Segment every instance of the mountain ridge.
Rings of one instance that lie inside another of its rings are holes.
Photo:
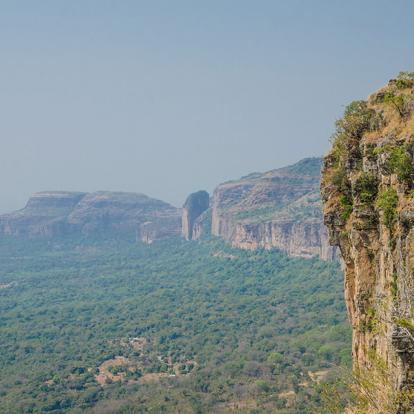
[[[33,194],[23,209],[11,213],[0,215],[0,235],[20,237],[56,237],[61,235],[106,236],[116,234],[149,243],[162,238],[180,235],[188,240],[196,240],[209,235],[220,237],[233,246],[244,249],[277,248],[292,256],[305,257],[318,256],[325,260],[334,260],[336,251],[328,246],[327,235],[322,219],[319,189],[319,175],[322,159],[313,157],[303,159],[294,164],[264,172],[255,172],[235,180],[230,180],[218,185],[211,196],[205,191],[191,193],[181,209],[141,193],[110,191],[98,191],[93,193],[60,191],[44,191]]]

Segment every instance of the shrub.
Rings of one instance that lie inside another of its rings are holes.
[[[353,205],[352,201],[347,195],[343,194],[340,198],[341,212],[341,218],[346,221],[350,216],[353,210]]]
[[[354,187],[354,191],[358,196],[361,203],[364,204],[370,203],[374,201],[376,197],[378,190],[378,181],[376,177],[372,174],[368,173],[364,173],[356,180]]]
[[[350,154],[351,158],[355,163],[356,167],[360,168],[362,164],[358,162],[361,160],[359,142],[365,132],[369,131],[376,130],[382,125],[382,116],[376,113],[373,109],[369,108],[366,101],[361,100],[353,102],[345,108],[343,117],[336,121],[336,129],[331,139],[333,146],[332,154],[333,158],[333,164],[334,168],[344,168],[345,157]]]
[[[282,354],[278,352],[271,352],[268,357],[267,360],[269,362],[273,364],[277,364],[283,362],[284,358]]]
[[[398,89],[402,89],[409,88],[414,86],[414,72],[400,72],[397,78],[396,79],[395,84]]]
[[[390,157],[388,162],[389,166],[393,173],[397,174],[399,180],[405,182],[410,180],[412,176],[412,172],[413,168],[412,165],[411,158],[408,153],[406,148],[400,147],[395,147],[391,152]]]
[[[392,91],[388,91],[390,92],[385,93],[383,100],[384,103],[388,104],[394,108],[397,112],[399,114],[400,118],[404,118],[407,116],[408,112],[408,103],[409,97],[406,95],[400,93],[398,94]]]
[[[413,170],[412,162],[410,154],[412,150],[412,142],[411,142],[403,146],[396,146],[389,144],[378,148],[374,150],[374,154],[381,154],[388,153],[389,157],[386,162],[385,166],[389,173],[397,174],[398,179],[403,182],[407,182],[411,181]]]
[[[270,388],[269,384],[264,380],[258,379],[255,383],[257,387],[260,392],[268,392]]]
[[[414,326],[413,322],[407,319],[403,318],[399,318],[395,321],[398,326],[405,328],[409,331],[411,335],[414,335]]]
[[[396,192],[393,188],[389,188],[381,191],[378,195],[376,203],[377,208],[383,211],[384,217],[384,223],[390,230],[393,225],[396,218],[396,210],[398,202],[398,197]]]
[[[346,107],[343,118],[336,122],[336,131],[334,137],[338,138],[343,137],[352,139],[360,139],[365,131],[375,128],[375,122],[373,122],[375,118],[375,111],[367,107],[367,101],[361,100],[357,101],[354,101]]]
[[[344,168],[338,168],[334,173],[332,178],[332,182],[334,186],[338,189],[338,191],[350,197],[351,195],[351,185],[347,177],[346,172]]]

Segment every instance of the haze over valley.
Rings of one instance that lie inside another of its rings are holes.
[[[0,414],[414,414],[414,58],[412,52],[414,3],[404,0],[290,1],[88,0],[55,1],[2,0],[0,8]]]

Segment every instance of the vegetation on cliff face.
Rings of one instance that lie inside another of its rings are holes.
[[[392,188],[388,188],[381,191],[378,196],[376,203],[376,207],[383,213],[383,220],[386,227],[391,231],[393,226],[396,219],[397,213],[398,198],[396,190]]]
[[[336,376],[336,369],[350,362],[350,334],[343,302],[339,264],[312,259],[293,259],[279,252],[258,250],[254,252],[231,249],[219,240],[189,243],[177,238],[155,243],[151,245],[79,240],[29,241],[9,238],[0,241],[0,413],[9,414],[37,413],[261,413],[309,413],[311,405],[319,405],[321,391],[320,380]]]
[[[407,413],[414,408],[414,341],[413,332],[410,328],[414,321],[414,257],[412,252],[414,247],[414,163],[413,159],[414,131],[414,73],[404,72],[386,86],[370,96],[367,101],[355,101],[346,108],[343,118],[337,121],[331,152],[325,157],[321,185],[325,222],[329,230],[332,243],[339,246],[345,265],[345,290],[348,310],[353,328],[353,357],[360,399],[356,398],[353,410],[358,413]],[[381,395],[386,395],[387,404],[383,403]]]

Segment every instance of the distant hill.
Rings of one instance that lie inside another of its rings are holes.
[[[254,173],[237,180],[227,182],[220,185],[215,189],[211,204],[211,230],[213,235],[221,236],[235,247],[247,249],[268,248],[278,248],[292,256],[309,257],[318,256],[326,260],[331,260],[335,255],[335,250],[329,246],[327,233],[322,218],[320,196],[319,192],[320,180],[321,158],[306,158],[293,165],[263,173]]]
[[[71,235],[78,235],[100,237],[110,237],[116,235],[120,235],[150,243],[155,240],[172,235],[179,234],[181,229],[180,210],[162,201],[150,198],[142,194],[119,192],[102,192],[89,193],[52,191],[36,193],[29,200],[25,208],[18,211],[0,216],[0,234],[24,238],[42,237],[53,238]]]

